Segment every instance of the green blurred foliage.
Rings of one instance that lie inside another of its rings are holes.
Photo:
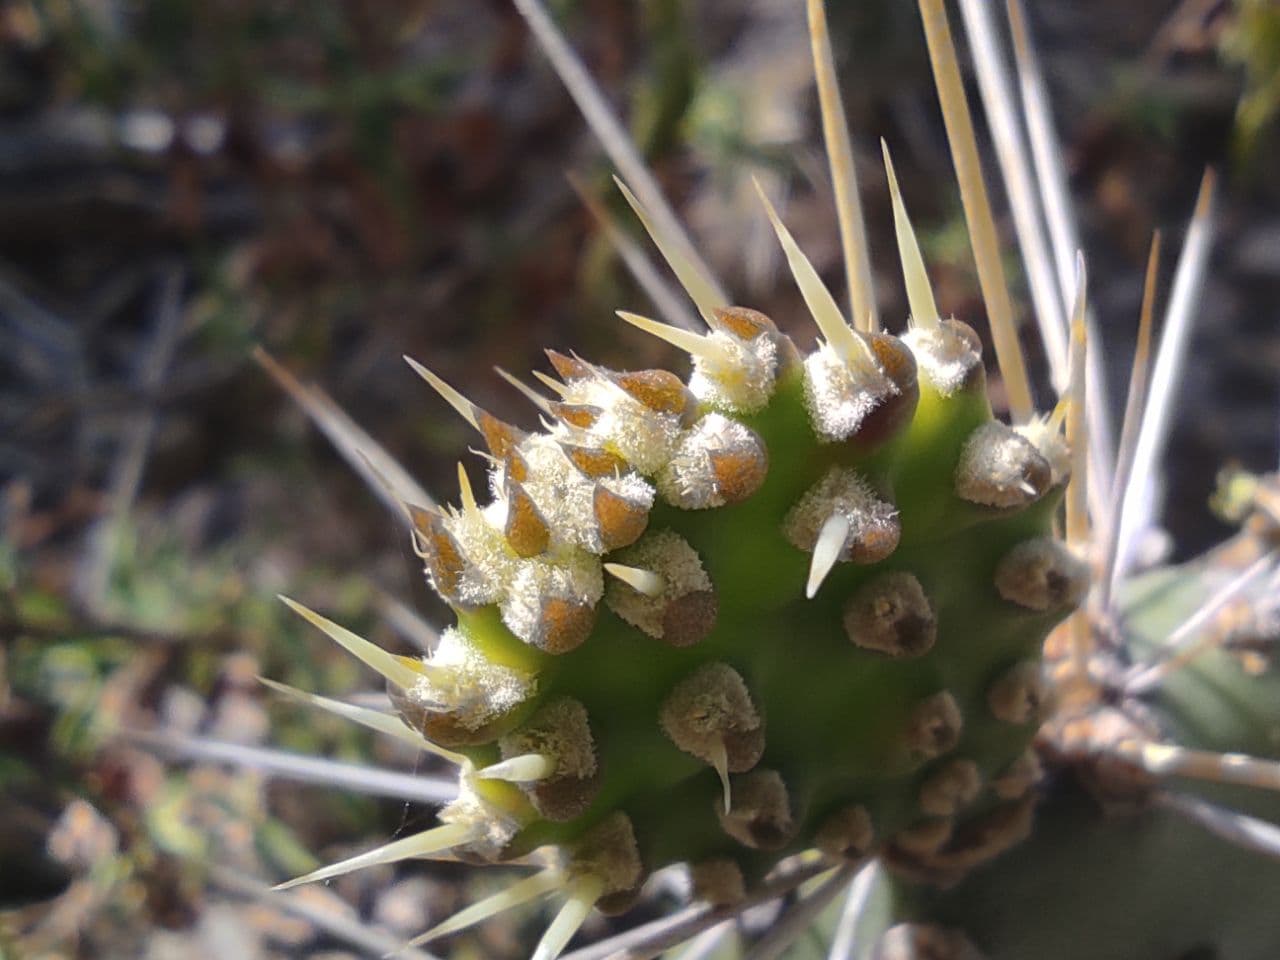
[[[1222,50],[1227,57],[1243,67],[1246,79],[1245,89],[1237,110],[1237,156],[1243,159],[1252,154],[1265,130],[1272,125],[1280,109],[1280,5],[1271,0],[1235,0],[1236,18],[1222,38]]]

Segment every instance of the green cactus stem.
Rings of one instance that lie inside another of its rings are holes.
[[[553,352],[545,432],[526,433],[499,421],[424,368],[416,369],[482,435],[490,457],[489,503],[482,505],[462,472],[461,505],[440,512],[411,506],[415,544],[431,583],[458,615],[431,657],[419,662],[391,657],[320,624],[384,676],[403,723],[433,746],[462,755],[461,799],[442,813],[443,826],[373,854],[378,859],[448,850],[496,862],[555,844],[575,895],[609,908],[627,903],[650,871],[674,862],[690,863],[717,902],[763,876],[781,857],[815,847],[861,859],[878,850],[924,872],[981,862],[1026,829],[1029,802],[1015,790],[994,788],[1028,750],[1045,700],[1038,659],[1047,633],[1081,599],[1088,579],[1082,566],[1051,535],[1066,479],[1060,435],[1005,426],[991,417],[976,336],[959,322],[922,314],[903,339],[850,329],[775,216],[801,286],[814,300],[824,343],[806,357],[762,314],[742,308],[713,308],[711,333],[691,334],[629,314],[623,318],[692,354],[688,384],[664,370],[618,372]],[[312,880],[369,862],[367,855],[319,871]],[[976,839],[959,851],[944,844],[967,831]]]

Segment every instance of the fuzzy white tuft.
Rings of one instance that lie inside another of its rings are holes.
[[[804,360],[804,398],[811,422],[820,439],[830,442],[847,439],[856,432],[870,413],[886,400],[898,394],[898,389],[891,379],[881,371],[869,372],[861,368],[851,368],[830,344],[823,344]]]

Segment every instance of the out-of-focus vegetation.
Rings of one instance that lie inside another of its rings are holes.
[[[466,427],[443,416],[399,358],[415,354],[488,407],[520,423],[530,416],[489,369],[537,367],[542,347],[577,348],[601,362],[647,366],[659,347],[619,333],[611,309],[646,305],[564,179],[574,169],[621,214],[607,187],[608,169],[506,0],[171,0],[15,0],[0,7],[0,801],[0,955],[18,957],[247,957],[384,951],[466,897],[461,870],[378,869],[300,894],[296,903],[382,931],[385,943],[308,920],[254,887],[430,816],[430,808],[287,782],[241,766],[173,761],[139,731],[413,769],[413,759],[337,721],[321,720],[266,695],[257,674],[336,695],[369,693],[369,677],[290,618],[274,596],[283,590],[392,648],[413,651],[411,633],[393,631],[399,601],[434,616],[396,526],[248,357],[257,342],[328,392],[430,487],[448,490]],[[789,196],[788,222],[823,269],[838,270],[834,218],[818,153],[803,19],[793,3],[575,0],[554,5],[591,68],[622,109],[666,188],[736,292],[796,331],[798,311],[748,187],[758,172]],[[1253,169],[1275,169],[1280,17],[1268,2],[1029,4],[1043,39],[1103,311],[1134,316],[1149,228],[1184,219],[1203,162],[1223,160],[1234,123]],[[1273,309],[1280,254],[1276,183],[1251,181],[1229,189],[1206,335],[1174,453],[1181,468],[1170,489],[1189,543],[1210,535],[1203,503],[1222,459],[1272,457],[1276,367],[1280,354]],[[888,135],[936,270],[940,304],[962,316],[975,311],[975,284],[956,235],[958,213],[913,12],[902,4],[831,4],[875,237],[891,236],[874,141]],[[499,924],[458,948],[458,956],[520,956],[520,930]],[[899,301],[890,245],[875,263],[886,303]]]
[[[1280,7],[1267,0],[1235,0],[1236,16],[1223,35],[1222,48],[1225,55],[1243,66],[1246,74],[1246,87],[1237,112],[1241,152],[1246,158],[1254,150],[1257,140],[1272,124],[1280,108]]]

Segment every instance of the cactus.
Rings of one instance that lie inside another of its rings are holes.
[[[689,355],[692,373],[612,370],[572,353],[547,351],[555,376],[536,374],[546,393],[520,385],[542,415],[543,430],[528,433],[500,420],[413,360],[411,365],[482,438],[488,482],[478,493],[461,464],[457,507],[413,499],[379,455],[362,462],[402,507],[427,579],[457,616],[428,658],[396,657],[291,600],[290,606],[385,679],[395,715],[293,693],[456,764],[459,797],[440,812],[440,825],[297,878],[286,887],[381,863],[443,854],[484,864],[536,858],[542,869],[426,932],[415,944],[443,936],[535,899],[557,898],[559,911],[532,954],[536,960],[558,957],[591,911],[625,912],[654,870],[684,863],[708,923],[727,915],[782,876],[834,868],[835,891],[865,862],[884,865],[892,903],[875,957],[1095,957],[1274,956],[1280,933],[1264,894],[1276,886],[1278,770],[1276,681],[1264,654],[1276,625],[1264,617],[1276,525],[1261,506],[1231,555],[1137,579],[1126,576],[1126,476],[1151,468],[1180,341],[1169,333],[1143,404],[1153,297],[1149,278],[1135,380],[1114,472],[1103,432],[1090,430],[1085,274],[1077,265],[1070,318],[1044,317],[1045,342],[1064,388],[1054,411],[1035,416],[950,33],[940,0],[920,4],[1012,423],[993,417],[978,337],[963,321],[940,317],[887,151],[885,160],[910,311],[902,336],[882,332],[874,308],[862,226],[821,2],[809,2],[815,61],[850,282],[851,324],[764,194],[760,197],[822,341],[806,355],[763,314],[730,303],[608,118],[593,117],[631,185],[618,185],[706,324],[697,330],[619,311],[623,321]],[[579,98],[592,98],[577,64],[534,0],[518,3]],[[1240,606],[1257,645],[1205,630],[1221,609]],[[1230,871],[1232,896],[1209,898],[1192,871]],[[638,949],[652,951],[693,929],[660,927]],[[986,13],[966,5],[967,23],[979,42]],[[1138,886],[1149,909],[1125,908]],[[1030,53],[1015,15],[1023,68]],[[1195,223],[1208,222],[1207,188]]]

